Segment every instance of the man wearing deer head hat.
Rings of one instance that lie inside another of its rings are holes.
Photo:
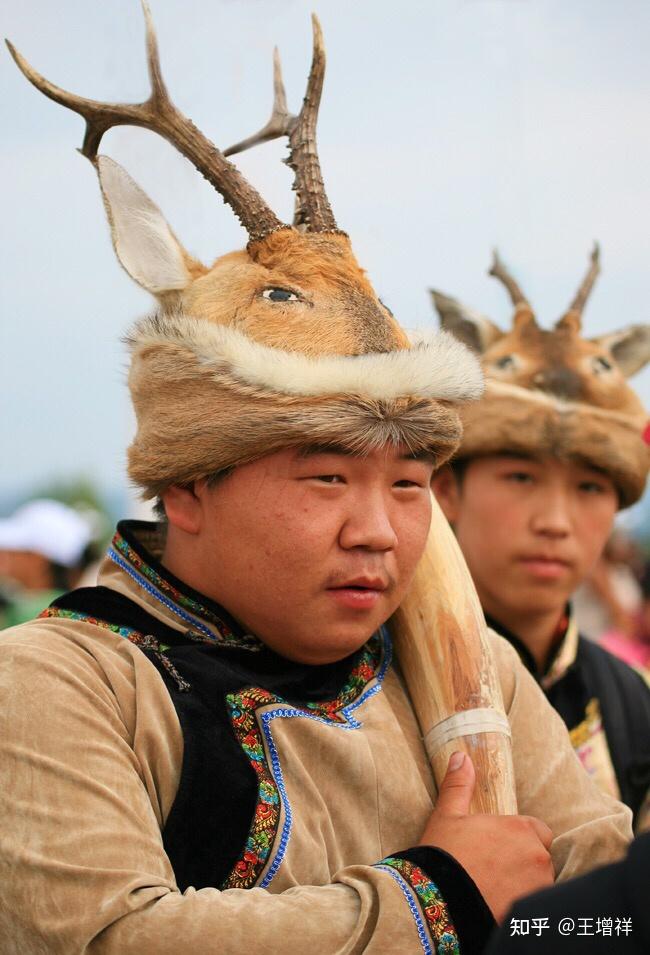
[[[464,414],[464,437],[453,463],[434,477],[435,492],[457,535],[491,626],[510,640],[568,726],[574,747],[588,772],[604,791],[614,794],[632,807],[639,830],[650,824],[650,691],[640,675],[578,633],[568,602],[572,593],[592,568],[606,544],[617,509],[634,503],[644,491],[649,461],[647,413],[625,379],[644,366],[650,356],[650,326],[638,325],[590,340],[581,337],[581,314],[599,270],[599,254],[596,246],[587,274],[568,311],[549,332],[538,327],[529,303],[496,254],[491,273],[505,283],[515,307],[513,330],[505,334],[492,322],[441,293],[432,292],[443,326],[481,354],[488,384],[483,398]]]
[[[0,787],[4,824],[0,850],[0,929],[5,952],[150,954],[212,952],[372,953],[479,952],[490,926],[516,895],[621,855],[630,831],[628,809],[596,791],[575,761],[561,723],[506,643],[494,639],[495,670],[506,716],[483,706],[467,712],[494,736],[511,736],[519,816],[468,815],[474,782],[473,762],[460,750],[436,786],[408,692],[393,661],[388,617],[409,603],[407,592],[424,549],[431,515],[430,478],[461,438],[457,404],[481,392],[477,359],[447,335],[414,347],[376,296],[332,216],[322,185],[313,135],[325,61],[318,23],[308,91],[299,117],[288,115],[278,69],[274,115],[260,137],[288,134],[299,205],[295,226],[283,225],[230,163],[172,105],[162,81],[153,31],[145,5],[152,97],[142,106],[102,105],[73,96],[47,83],[13,50],[22,72],[48,96],[80,112],[88,121],[84,152],[96,162],[117,256],[128,273],[156,296],[160,308],[130,331],[130,384],[138,430],[129,452],[130,477],[165,510],[163,523],[120,523],[96,587],[72,592],[52,605],[38,620],[5,633],[0,650]],[[249,230],[249,245],[206,268],[184,252],[158,210],[119,166],[96,155],[102,133],[116,122],[146,125],[172,140],[215,185]],[[490,768],[495,779],[509,766],[506,756]],[[494,785],[481,769],[481,790]]]

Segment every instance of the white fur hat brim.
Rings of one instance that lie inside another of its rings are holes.
[[[261,345],[237,330],[178,314],[152,316],[137,323],[127,339],[133,353],[129,381],[139,429],[129,452],[129,476],[151,496],[157,496],[166,487],[225,470],[285,447],[307,444],[336,444],[360,454],[388,444],[403,444],[413,452],[428,450],[441,465],[456,449],[462,433],[455,404],[479,397],[484,386],[479,362],[471,352],[446,333],[432,334],[410,349],[354,356],[329,355],[316,358]]]

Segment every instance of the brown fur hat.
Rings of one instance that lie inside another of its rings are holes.
[[[649,449],[642,436],[648,420],[642,408],[637,415],[598,408],[584,403],[562,400],[542,391],[489,381],[482,400],[462,410],[464,433],[458,456],[464,458],[507,452],[570,460],[596,467],[610,476],[618,489],[621,506],[627,506],[639,499],[644,490],[649,464]]]
[[[343,446],[361,454],[385,445],[403,444],[413,452],[429,450],[441,466],[457,448],[462,434],[456,402],[477,397],[483,388],[479,362],[451,336],[443,332],[408,349],[351,356],[329,355],[313,358],[300,353],[261,345],[237,330],[179,314],[152,317],[137,324],[129,337],[132,354],[129,384],[139,427],[129,451],[129,473],[134,482],[144,489],[145,497],[156,497],[171,484],[184,484],[290,446],[311,444]]]
[[[443,326],[480,353],[487,387],[481,401],[463,410],[464,435],[457,458],[509,452],[584,462],[610,475],[618,490],[621,506],[633,504],[643,493],[650,464],[648,441],[648,415],[626,379],[650,360],[650,325],[635,325],[591,340],[581,337],[581,313],[598,270],[598,250],[594,250],[591,267],[568,312],[549,331],[539,328],[530,306],[497,257],[490,273],[501,279],[510,292],[515,309],[512,331],[504,332],[482,315],[441,293],[431,292]]]
[[[222,152],[173,104],[162,78],[154,29],[147,3],[143,4],[152,95],[141,105],[101,104],[50,85],[10,46],[19,68],[38,90],[85,117],[87,128],[82,151],[96,166],[117,258],[130,276],[159,300],[159,313],[137,324],[128,337],[132,355],[129,382],[137,419],[137,434],[129,450],[129,475],[148,497],[158,496],[166,487],[220,472],[287,446],[310,444],[341,445],[361,454],[383,445],[401,443],[413,451],[430,450],[440,464],[456,449],[462,431],[454,404],[480,395],[483,377],[477,359],[451,336],[444,334],[410,347],[407,336],[377,296],[353,254],[347,235],[338,228],[324,189],[316,147],[315,130],[325,68],[325,53],[319,21],[313,17],[313,58],[302,108],[296,117],[288,113],[279,60],[275,60],[273,113],[270,122],[257,134]],[[181,246],[159,209],[120,166],[97,152],[103,133],[121,123],[150,128],[178,147],[229,204],[250,236],[246,249],[222,256],[207,268]],[[284,224],[226,156],[278,136],[287,136],[297,202],[293,225]]]

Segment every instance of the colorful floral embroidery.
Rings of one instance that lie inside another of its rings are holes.
[[[55,617],[79,620],[86,622],[111,631],[135,643],[142,639],[144,635],[131,628],[119,626],[80,611],[62,609],[55,606],[50,606],[41,612],[37,618],[48,618]]]
[[[147,649],[151,651],[171,676],[180,690],[186,691],[191,688],[190,684],[182,678],[169,658],[165,655],[166,645],[160,643],[151,634],[144,634],[134,629],[114,624],[81,611],[63,609],[54,605],[47,608],[39,614],[39,618],[52,618],[56,617],[83,621],[118,634],[143,649]]]
[[[184,593],[175,587],[148,564],[129,544],[117,530],[113,538],[112,543],[113,552],[109,550],[109,556],[113,556],[115,552],[134,570],[165,596],[174,604],[185,609],[195,616],[209,622],[218,632],[218,637],[211,633],[212,641],[220,637],[224,642],[250,646],[258,645],[258,641],[249,635],[236,634],[221,617],[197,600]]]
[[[278,780],[279,766],[274,774],[265,753],[262,733],[255,712],[261,707],[277,704],[286,705],[286,701],[261,688],[250,688],[225,696],[235,733],[258,778],[258,802],[244,851],[221,888],[249,888],[255,885],[267,862],[279,828],[281,809],[281,784]],[[345,710],[359,698],[368,684],[377,674],[382,661],[382,646],[374,636],[366,646],[338,696],[332,700],[307,704],[302,707],[292,708],[287,715],[301,715],[343,725],[351,723]]]
[[[231,873],[223,884],[222,888],[249,888],[254,885],[269,855],[278,828],[280,816],[280,799],[278,789],[266,759],[261,733],[256,717],[256,711],[259,707],[278,702],[278,698],[266,690],[251,688],[235,694],[227,694],[226,699],[235,733],[258,778],[258,798],[257,805],[242,858],[236,863]]]
[[[352,670],[345,685],[336,699],[330,701],[306,704],[306,708],[317,715],[333,722],[344,723],[348,720],[342,711],[361,693],[363,689],[376,674],[379,663],[379,655],[376,650],[371,649],[371,643],[364,648],[359,661]]]
[[[409,861],[396,857],[387,857],[379,865],[395,869],[414,891],[424,913],[430,933],[436,946],[435,951],[437,955],[459,955],[460,951],[458,937],[443,897],[437,886],[422,869]]]

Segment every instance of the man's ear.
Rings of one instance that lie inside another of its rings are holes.
[[[449,465],[444,465],[441,469],[436,472],[433,477],[431,486],[442,511],[450,524],[453,525],[457,519],[459,511],[460,495],[460,489],[458,479],[452,469]]]
[[[184,486],[172,485],[162,492],[161,497],[169,524],[181,531],[194,535],[198,534],[202,525],[202,502],[195,492],[194,486]]]

